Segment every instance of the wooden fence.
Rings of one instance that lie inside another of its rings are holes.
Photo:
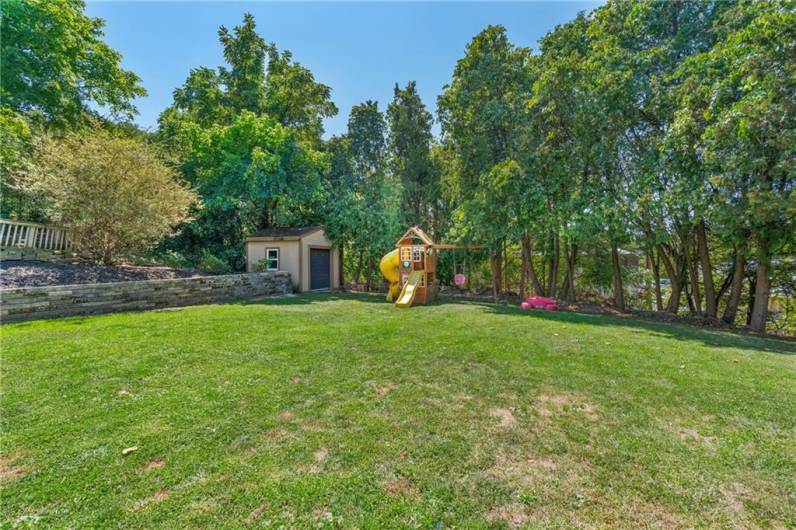
[[[39,224],[0,219],[0,246],[4,249],[28,249],[43,250],[55,252],[65,252],[71,249],[71,242],[68,231],[64,228]]]

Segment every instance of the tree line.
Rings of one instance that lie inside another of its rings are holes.
[[[269,226],[321,223],[344,252],[345,278],[374,289],[381,286],[377,261],[407,226],[420,224],[438,239],[483,244],[485,251],[470,257],[471,276],[488,281],[492,294],[529,292],[573,301],[607,294],[614,306],[700,315],[765,331],[773,295],[781,312],[793,311],[796,229],[796,6],[791,2],[674,2],[612,1],[548,32],[536,51],[513,44],[502,26],[488,26],[470,41],[437,101],[438,139],[431,133],[435,117],[421,100],[415,82],[395,86],[391,102],[366,101],[351,108],[346,133],[324,139],[323,120],[338,113],[328,88],[290,54],[260,36],[250,14],[235,28],[220,27],[218,37],[226,64],[193,69],[159,118],[156,131],[140,131],[130,123],[134,98],[145,93],[136,75],[119,67],[120,55],[102,42],[102,22],[84,15],[82,1],[49,2],[12,0],[3,4],[2,33],[2,215],[92,228],[132,224],[130,206],[110,213],[86,204],[64,211],[78,185],[54,186],[52,174],[73,175],[75,184],[94,171],[117,177],[95,180],[90,187],[106,206],[136,192],[141,210],[157,220],[146,241],[87,253],[106,262],[139,252],[173,264],[237,271],[244,267],[243,241],[247,233]],[[149,162],[156,157],[162,172],[139,163],[115,164],[130,151]],[[50,27],[74,47],[57,46],[42,30]],[[120,138],[141,148],[119,147]],[[114,238],[128,237],[121,227]]]

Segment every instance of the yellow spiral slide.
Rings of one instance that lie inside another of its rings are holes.
[[[400,267],[399,250],[396,248],[382,257],[380,261],[380,271],[389,284],[386,300],[391,301],[397,300],[401,291],[399,286],[400,278]]]
[[[416,293],[416,287],[420,284],[423,274],[421,271],[412,271],[407,279],[402,290],[399,286],[400,282],[400,267],[399,250],[395,249],[384,256],[380,261],[380,270],[389,284],[386,301],[395,301],[396,307],[411,307]]]

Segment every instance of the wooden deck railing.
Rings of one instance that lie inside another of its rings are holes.
[[[64,228],[40,224],[0,219],[0,247],[7,249],[37,249],[55,251],[67,251],[72,247],[68,231]]]

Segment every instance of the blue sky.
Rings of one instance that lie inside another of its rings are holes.
[[[415,80],[425,103],[435,115],[437,97],[449,80],[456,62],[472,37],[489,24],[504,24],[513,43],[536,48],[538,39],[555,26],[571,19],[580,11],[594,9],[600,2],[454,3],[360,3],[182,2],[89,2],[87,14],[106,20],[106,41],[123,54],[123,67],[138,73],[149,95],[136,101],[140,114],[135,121],[144,128],[155,128],[158,114],[171,103],[172,91],[184,82],[190,69],[202,66],[216,67],[224,63],[216,31],[221,24],[230,27],[239,24],[245,11],[255,16],[259,33],[268,41],[275,42],[279,48],[291,50],[295,59],[310,69],[318,80],[332,87],[332,97],[341,112],[325,122],[326,137],[345,131],[350,107],[368,99],[376,99],[383,111],[392,98],[393,85]]]

